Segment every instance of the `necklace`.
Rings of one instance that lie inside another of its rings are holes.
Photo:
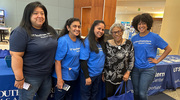
[[[117,46],[119,50],[120,48],[121,50],[121,46],[120,46],[122,43],[123,39],[121,39],[119,43],[115,42],[115,39],[114,42]]]

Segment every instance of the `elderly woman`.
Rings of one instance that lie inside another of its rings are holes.
[[[109,33],[112,34],[113,39],[107,41],[106,44],[106,58],[105,62],[104,71],[103,70],[104,75],[103,79],[105,80],[106,90],[106,98],[109,97],[113,96],[115,92],[121,83],[122,80],[127,81],[130,75],[130,73],[133,67],[134,63],[134,51],[133,46],[131,41],[123,38],[122,37],[124,30],[124,28],[122,24],[116,23],[110,27]],[[124,91],[124,87],[122,90],[122,94]]]

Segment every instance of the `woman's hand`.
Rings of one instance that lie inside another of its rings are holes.
[[[24,82],[25,78],[24,80],[23,69],[23,58],[24,52],[16,52],[10,51],[11,57],[11,66],[15,76],[15,80],[16,78],[14,85],[16,87],[19,89],[22,89],[23,87]]]
[[[124,75],[123,78],[124,81],[126,82],[128,80],[130,73],[128,70]]]
[[[84,85],[91,85],[91,81],[92,81],[90,77],[86,78],[85,82],[86,80],[86,84]]]
[[[14,86],[18,88],[19,89],[23,89],[24,80],[20,81],[15,81],[15,82]]]
[[[102,81],[105,82],[104,75],[102,72]]]
[[[57,85],[56,86],[58,89],[62,89],[63,88],[64,80],[60,79],[62,80],[57,80]]]
[[[149,63],[156,63],[154,64],[160,63],[156,60],[158,59],[152,58],[148,58]]]
[[[64,80],[62,78],[62,74],[61,65],[61,61],[55,60],[55,69],[57,77],[57,83],[56,87],[59,89],[62,89],[63,88]]]
[[[157,59],[153,58],[148,58],[149,63],[153,63],[157,64],[163,60],[172,50],[170,46],[169,45],[165,47],[164,50],[165,50],[161,56]]]

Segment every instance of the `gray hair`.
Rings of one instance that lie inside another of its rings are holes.
[[[111,33],[113,28],[116,27],[120,28],[124,33],[124,29],[125,30],[123,25],[120,23],[115,23],[110,27],[109,32],[109,34],[113,34]]]

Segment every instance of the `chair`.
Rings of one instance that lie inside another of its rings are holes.
[[[11,31],[11,27],[9,27],[8,30],[4,30],[2,34],[2,42],[4,40],[8,40],[4,42],[9,42],[9,38]],[[8,37],[8,39],[5,38]]]
[[[108,40],[113,39],[112,35],[110,34],[104,34],[104,41],[106,42]]]

